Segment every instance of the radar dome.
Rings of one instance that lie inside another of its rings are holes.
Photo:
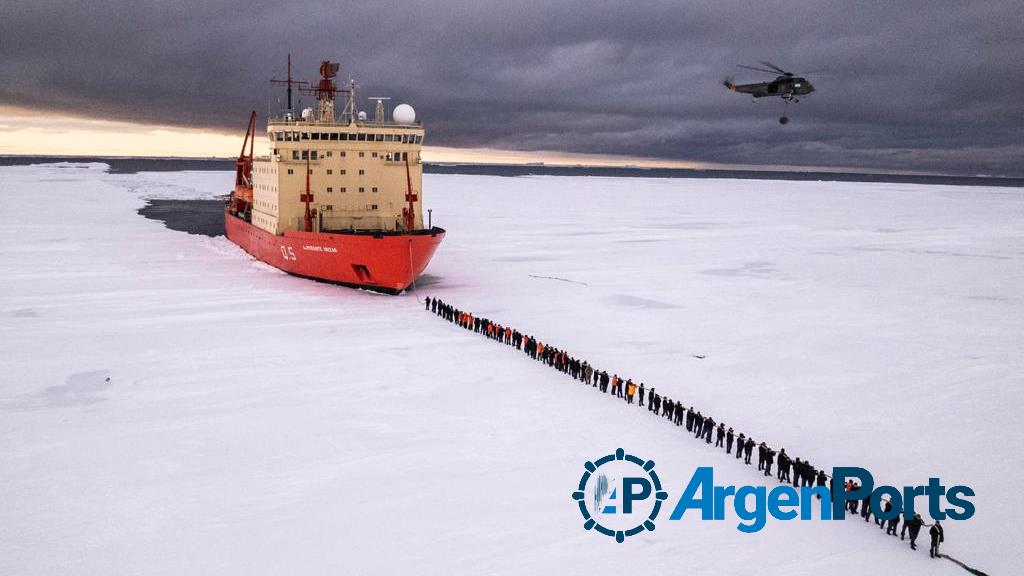
[[[312,108],[306,108],[301,111],[301,116],[303,120],[309,120],[312,116],[313,111]]]
[[[358,120],[361,121],[365,121],[367,116],[365,111],[359,111],[357,115]]]
[[[395,107],[393,111],[393,121],[400,124],[411,124],[415,122],[416,116],[414,108],[412,106],[403,103]]]

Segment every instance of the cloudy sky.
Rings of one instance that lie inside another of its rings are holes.
[[[291,51],[297,74],[313,81],[320,59],[341,60],[343,78],[355,77],[364,96],[387,95],[414,105],[427,126],[429,142],[441,146],[626,155],[721,163],[854,167],[967,174],[1024,175],[1024,8],[1019,0],[860,2],[827,0],[659,2],[552,0],[528,2],[478,0],[415,2],[267,2],[142,0],[120,4],[100,1],[6,0],[0,9],[0,106],[121,122],[241,131],[250,108],[262,114],[283,94],[265,81],[284,74],[286,54]],[[766,59],[793,71],[826,70],[809,76],[818,92],[788,110],[792,123],[778,125],[783,102],[730,93],[720,85],[726,75],[740,82],[768,80],[768,76],[736,67]]]

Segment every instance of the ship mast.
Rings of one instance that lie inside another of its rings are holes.
[[[286,79],[272,79],[269,81],[273,84],[285,84],[287,87],[287,109],[289,113],[294,114],[293,101],[293,85],[300,87],[308,82],[293,79],[291,72],[291,56],[289,52],[287,62],[287,74]]]

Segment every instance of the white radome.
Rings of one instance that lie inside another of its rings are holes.
[[[402,103],[395,107],[393,111],[393,121],[400,124],[411,124],[415,122],[416,116],[414,108],[410,105]]]
[[[309,120],[312,116],[313,111],[312,108],[306,108],[301,111],[301,116],[303,120]]]

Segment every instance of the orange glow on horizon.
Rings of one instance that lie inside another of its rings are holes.
[[[122,120],[93,118],[13,107],[0,106],[0,155],[127,157],[233,158],[239,154],[244,135],[241,123],[238,131],[231,133],[205,129],[138,123]],[[745,170],[880,172],[888,171],[844,168],[804,166],[773,166],[713,163],[613,155],[584,154],[553,151],[520,151],[485,148],[460,148],[424,145],[422,156],[424,161],[431,163],[518,164],[542,164],[552,166],[573,166]],[[256,139],[255,150],[257,155],[266,155],[270,142],[262,135]]]
[[[137,123],[121,120],[93,118],[0,106],[0,155],[170,157],[202,158],[207,157],[231,158],[238,155],[243,137],[243,130],[233,133],[202,129]],[[425,145],[423,149],[423,161],[435,163],[469,163],[574,165],[694,168],[711,168],[710,164],[691,162],[610,155],[594,155],[544,151],[516,151],[485,148],[456,148]],[[266,153],[270,142],[264,137],[258,137],[256,143],[257,154]]]

